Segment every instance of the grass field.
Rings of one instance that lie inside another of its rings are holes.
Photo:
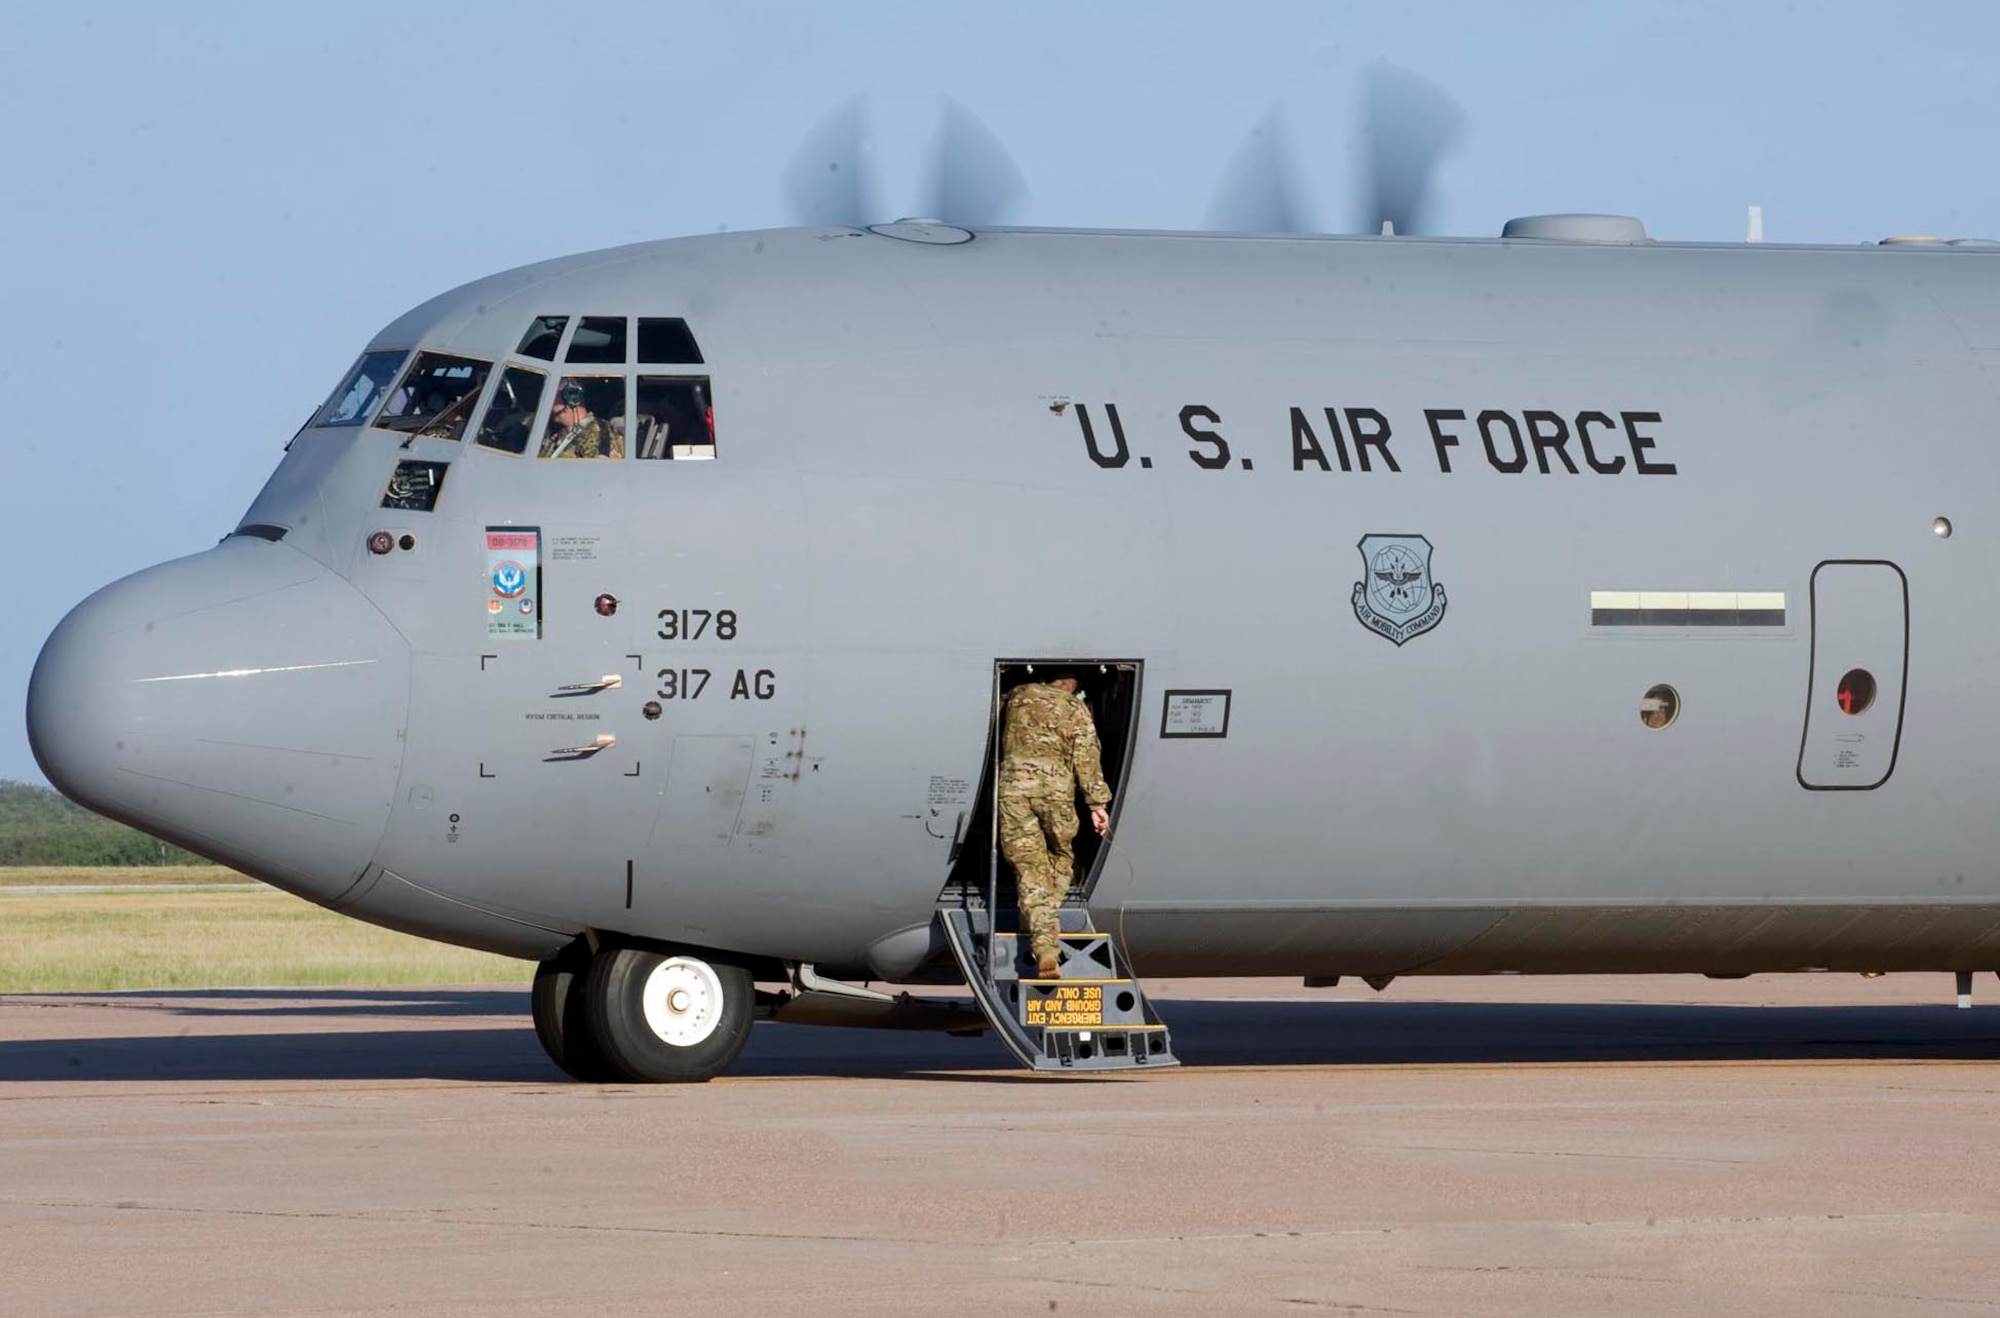
[[[87,991],[150,988],[430,985],[497,982],[528,983],[533,964],[417,939],[334,914],[289,895],[256,884],[243,892],[176,892],[171,881],[156,891],[60,894],[10,892],[0,883],[0,993]],[[124,870],[90,869],[75,883],[130,883]],[[204,877],[180,882],[226,882],[232,872],[216,868],[172,871]]]
[[[0,889],[28,886],[158,885],[168,886],[201,885],[235,882],[254,884],[254,880],[224,866],[156,866],[112,867],[66,866],[58,867],[0,866]]]

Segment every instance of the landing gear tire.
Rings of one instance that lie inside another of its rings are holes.
[[[713,1078],[735,1059],[749,1035],[756,1000],[751,972],[741,966],[693,954],[606,947],[592,959],[585,997],[592,1036],[608,1064],[623,1080],[642,1083],[701,1082]]]
[[[586,1083],[610,1083],[620,1078],[598,1047],[588,1022],[586,987],[591,958],[587,948],[579,943],[538,966],[531,993],[532,1016],[538,1038],[553,1063],[573,1078]]]

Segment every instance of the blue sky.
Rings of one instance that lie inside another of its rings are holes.
[[[779,177],[801,137],[855,92],[868,94],[885,218],[917,208],[922,151],[948,91],[1006,142],[1033,190],[1020,223],[1197,228],[1233,149],[1274,101],[1284,104],[1319,219],[1336,230],[1350,219],[1359,71],[1383,58],[1445,86],[1466,111],[1470,129],[1439,175],[1435,230],[1486,236],[1513,214],[1579,209],[1636,213],[1660,239],[1739,239],[1747,203],[1763,204],[1771,240],[1861,242],[1894,232],[2000,237],[2000,172],[1990,167],[2000,111],[2000,7],[1988,4],[1683,3],[909,4],[411,4],[96,4],[73,1],[0,12],[0,393],[13,433],[0,442],[0,505],[15,546],[0,664],[0,776],[38,780],[18,713],[39,643],[70,605],[114,577],[209,545],[236,523],[297,426],[373,332],[412,304],[481,274],[553,255],[655,237],[787,223]]]

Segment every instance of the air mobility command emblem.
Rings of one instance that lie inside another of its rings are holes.
[[[1447,605],[1444,588],[1431,578],[1432,545],[1424,535],[1364,535],[1357,546],[1363,561],[1363,578],[1353,586],[1352,603],[1357,619],[1365,626],[1399,646],[1439,625]]]
[[[500,562],[493,570],[492,587],[495,594],[504,599],[513,599],[522,596],[527,586],[526,571],[522,564],[510,560]]]

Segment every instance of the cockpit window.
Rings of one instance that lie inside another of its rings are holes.
[[[571,363],[622,364],[626,363],[627,323],[623,316],[586,316],[581,319],[568,349],[566,360]]]
[[[714,459],[716,453],[709,383],[707,377],[676,377],[642,376],[637,378],[635,413],[639,438],[636,456],[641,459]]]
[[[568,316],[537,316],[524,333],[516,351],[518,355],[548,361],[554,361],[561,338],[568,321]]]
[[[364,422],[369,414],[380,401],[408,354],[406,349],[365,352],[310,424],[326,427],[358,426]]]
[[[509,367],[503,371],[477,432],[476,444],[514,454],[523,453],[528,443],[535,413],[539,407],[546,378],[542,372],[523,367]]]
[[[538,453],[544,458],[622,458],[624,454],[625,426],[625,376],[594,376],[570,375],[562,378],[552,401],[549,422]]]
[[[433,352],[420,353],[374,422],[375,427],[415,436],[460,440],[491,366],[490,362]]]
[[[692,334],[684,320],[679,318],[639,318],[637,339],[638,361],[645,364],[702,364],[704,360]]]

